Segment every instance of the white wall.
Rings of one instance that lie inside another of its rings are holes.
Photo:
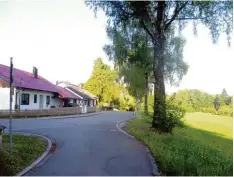
[[[21,105],[20,103],[20,109],[23,110],[28,109],[26,110],[39,109],[40,107],[40,95],[44,96],[43,97],[43,109],[49,109],[52,107],[50,106],[55,106],[56,108],[60,106],[61,108],[63,105],[62,99],[56,98],[52,98],[52,97],[54,94],[50,92],[38,91],[26,90],[26,89],[19,92],[24,93],[31,95],[29,97],[29,105]],[[46,97],[49,96],[50,96],[50,103],[48,106],[46,103]],[[34,95],[37,95],[37,101],[35,104],[34,101]],[[17,96],[17,103],[19,106],[19,96]]]
[[[9,100],[10,92],[10,88],[0,88],[0,110],[9,110]],[[13,101],[12,99],[13,102],[12,103],[12,108],[14,111],[15,100],[15,96],[16,92],[15,92],[16,90],[14,89],[14,93],[13,91],[14,95],[12,97]]]
[[[63,103],[62,99],[58,98],[51,98],[51,103],[50,104],[51,106],[55,106],[56,108],[61,107],[63,107]]]

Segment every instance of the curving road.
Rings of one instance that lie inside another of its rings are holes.
[[[144,147],[142,144],[120,132],[116,128],[116,124],[118,121],[130,119],[134,113],[128,112],[104,112],[100,114],[88,117],[69,118],[57,119],[29,119],[13,120],[13,130],[18,132],[20,131],[40,134],[56,140],[57,148],[54,154],[42,166],[27,174],[33,176],[49,176],[53,175],[60,176],[71,176],[69,175],[78,176],[101,176],[105,175],[110,176],[150,176],[152,171],[150,164],[150,162]],[[0,120],[0,123],[8,127],[8,120]]]

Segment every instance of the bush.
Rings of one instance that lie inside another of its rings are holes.
[[[20,160],[8,152],[6,151],[0,151],[0,176],[12,176],[16,174],[19,170],[19,168],[18,168],[20,165]]]
[[[215,109],[213,108],[202,108],[201,112],[215,114],[217,114]]]
[[[222,115],[229,116],[233,117],[233,112],[232,108],[226,107],[221,108],[223,107],[221,107],[218,111],[218,115]]]
[[[210,113],[216,115],[217,115],[231,116],[232,118],[233,115],[233,111],[231,107],[221,107],[218,111],[218,112],[213,108],[202,108],[202,110],[201,111],[205,113]]]
[[[172,133],[173,128],[178,127],[183,127],[184,123],[183,124],[182,118],[183,118],[185,114],[185,110],[178,106],[174,105],[170,103],[167,103],[166,108],[166,117],[162,118],[161,120],[156,123],[156,129],[161,132]]]
[[[185,114],[185,110],[178,106],[173,105],[171,104],[167,104],[166,111],[166,116],[164,124],[165,124],[166,132],[167,132],[171,133],[173,128],[176,127],[183,127],[184,123],[183,125],[182,117],[183,118]]]

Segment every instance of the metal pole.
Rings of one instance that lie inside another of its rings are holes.
[[[20,115],[21,108],[20,110],[21,100],[21,82],[22,78],[20,79],[20,83],[19,96],[19,119],[21,114]]]
[[[10,105],[9,120],[9,127],[10,143],[10,152],[12,152],[12,91],[13,75],[13,69],[12,56],[10,59]]]

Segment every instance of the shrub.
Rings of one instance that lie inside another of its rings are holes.
[[[19,171],[18,167],[20,166],[19,163],[20,165],[20,160],[8,152],[6,151],[0,151],[0,176],[10,176],[14,175]]]
[[[178,127],[183,127],[184,123],[183,124],[182,118],[183,118],[185,114],[185,110],[178,106],[170,103],[167,103],[166,108],[166,116],[159,121],[157,123],[156,129],[161,132],[172,133],[173,128]]]
[[[233,112],[232,108],[226,107],[221,108],[223,107],[221,107],[218,112],[218,116],[219,115],[231,116],[232,117],[233,116]]]
[[[183,127],[184,123],[183,125],[182,117],[183,118],[185,114],[185,110],[178,106],[171,104],[167,104],[166,110],[166,114],[165,123],[166,127],[165,127],[167,131],[165,131],[171,133],[173,128],[176,127]]]
[[[217,115],[231,116],[232,118],[233,114],[233,111],[231,107],[222,107],[217,111],[213,108],[202,108],[202,110],[201,111],[205,113],[209,113]]]

